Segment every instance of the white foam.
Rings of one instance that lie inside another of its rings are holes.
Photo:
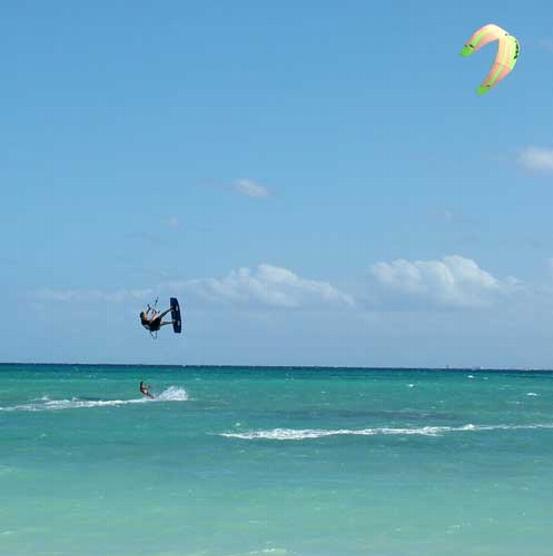
[[[39,403],[30,403],[4,407],[0,407],[0,411],[28,411],[32,412],[41,411],[52,411],[68,409],[86,408],[118,406],[130,404],[141,403],[149,401],[145,399],[138,399],[122,400],[118,399],[112,400],[81,400],[77,398],[68,399],[50,400]]]
[[[221,433],[220,436],[248,440],[298,440],[315,439],[333,436],[367,436],[402,435],[441,436],[449,433],[506,430],[549,429],[553,428],[553,423],[547,424],[515,425],[478,425],[468,424],[456,427],[446,426],[429,426],[413,428],[394,428],[382,427],[359,429],[299,429],[277,428],[269,430],[252,431],[240,433],[235,432]]]
[[[528,392],[527,395],[528,396],[534,397],[539,396],[539,394],[532,392]]]
[[[189,399],[188,394],[184,388],[174,386],[170,386],[160,394],[156,396],[154,401],[188,401]]]
[[[107,407],[115,407],[133,404],[164,402],[187,401],[189,398],[185,389],[174,386],[171,386],[153,399],[144,397],[131,399],[93,400],[80,399],[76,397],[69,399],[51,399],[47,396],[42,397],[32,403],[15,405],[13,406],[0,407],[0,411],[10,412],[15,411],[26,411],[30,412],[49,411],[56,411],[68,409]]]
[[[275,556],[284,556],[288,554],[287,550],[283,548],[266,548],[259,550],[255,550],[248,552],[248,555],[253,556],[255,556],[263,554],[271,554]]]

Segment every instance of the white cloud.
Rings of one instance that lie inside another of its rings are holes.
[[[183,281],[166,281],[157,285],[155,289],[118,290],[108,291],[96,289],[44,289],[34,292],[32,296],[35,300],[43,301],[72,303],[109,302],[119,303],[128,301],[145,302],[162,293],[167,295],[183,293],[190,297],[198,297],[204,300],[242,305],[290,308],[313,307],[324,305],[343,306],[354,306],[353,298],[337,289],[327,282],[305,279],[287,269],[266,264],[261,264],[255,269],[243,268],[232,271],[225,277],[187,280]]]
[[[525,168],[532,171],[553,172],[553,148],[533,147],[527,147],[520,152],[518,159],[519,164]]]
[[[517,287],[518,281],[513,278],[501,280],[479,267],[475,261],[458,255],[444,256],[441,260],[411,261],[400,259],[390,262],[379,262],[371,267],[371,274],[382,297],[393,296],[445,307],[471,307],[486,306],[493,302],[497,295],[512,293]]]
[[[44,288],[33,293],[32,297],[40,301],[61,302],[122,302],[132,300],[145,300],[151,298],[153,294],[153,290],[149,289],[135,289],[131,290],[123,289],[108,291],[96,289],[56,289]]]
[[[269,197],[271,193],[268,188],[252,180],[246,179],[241,179],[236,181],[233,185],[234,190],[246,196],[254,198],[264,198]]]
[[[354,304],[353,298],[335,288],[327,282],[304,279],[287,269],[266,264],[261,264],[256,269],[244,268],[230,272],[226,277],[220,279],[212,278],[186,281],[182,283],[173,285],[212,301],[219,301],[238,304],[254,304],[273,307],[295,308],[325,304],[350,306]]]

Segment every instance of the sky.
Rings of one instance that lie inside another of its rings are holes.
[[[0,177],[3,210],[0,225],[0,282],[5,319],[0,323],[0,361],[45,362],[444,367],[553,368],[553,5],[547,0],[461,4],[439,1],[258,2],[100,1],[83,3],[23,1],[4,4],[0,27],[3,73],[1,90]],[[489,69],[496,50],[493,44],[466,59],[458,52],[475,29],[490,21],[502,26],[521,41],[521,54],[514,72],[488,94],[479,98],[474,91]],[[185,322],[182,336],[165,329],[154,342],[140,326],[137,312],[158,296],[161,309],[172,295],[179,297]]]

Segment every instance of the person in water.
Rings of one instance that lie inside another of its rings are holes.
[[[141,323],[149,332],[154,333],[160,330],[162,326],[173,324],[173,321],[164,321],[162,320],[164,316],[171,312],[171,308],[167,309],[168,310],[162,312],[158,312],[152,307],[148,306],[146,311],[140,311],[140,319]]]
[[[150,386],[144,383],[144,381],[141,381],[139,387],[140,392],[145,396],[153,399],[154,397],[150,392]]]

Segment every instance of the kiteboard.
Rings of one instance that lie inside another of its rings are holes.
[[[171,315],[173,323],[173,327],[174,333],[181,333],[181,318],[180,307],[177,299],[172,297],[170,300]]]

